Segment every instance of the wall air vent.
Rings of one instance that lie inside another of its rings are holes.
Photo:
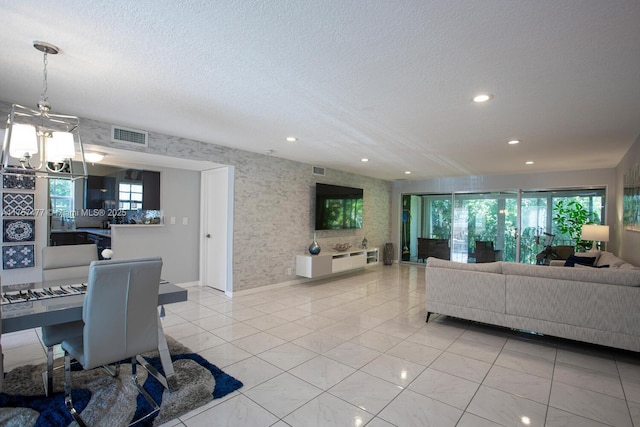
[[[315,175],[321,176],[325,176],[325,169],[324,167],[314,166],[312,168],[312,174]]]
[[[120,126],[112,125],[111,142],[125,143],[137,146],[148,146],[148,132],[140,130],[135,129],[127,128]]]

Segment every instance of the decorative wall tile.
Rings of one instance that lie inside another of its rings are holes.
[[[22,268],[35,267],[34,246],[32,243],[27,245],[21,245],[5,246],[2,248],[3,266],[3,270]]]
[[[6,220],[6,218],[3,222],[3,242],[27,242],[35,240],[35,219]]]
[[[3,175],[2,180],[3,184],[3,188],[8,189],[16,189],[35,190],[36,182],[36,178],[34,172],[25,172],[24,174],[16,175]]]
[[[3,210],[2,212],[3,216],[34,216],[34,194],[28,193],[3,193]]]

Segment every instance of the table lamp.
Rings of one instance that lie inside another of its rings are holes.
[[[582,225],[581,239],[593,241],[593,245],[592,248],[595,248],[595,242],[609,242],[609,226],[607,225],[587,224]]]

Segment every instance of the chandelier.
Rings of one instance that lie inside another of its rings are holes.
[[[37,111],[17,104],[13,104],[7,120],[2,149],[2,175],[22,175],[26,173],[32,173],[39,177],[76,179],[88,176],[83,147],[79,132],[79,118],[74,116],[55,114],[51,113],[51,107],[48,101],[47,88],[47,74],[48,54],[54,55],[59,53],[59,49],[55,46],[46,42],[36,41],[32,45],[43,54],[43,83],[41,99],[37,104]]]

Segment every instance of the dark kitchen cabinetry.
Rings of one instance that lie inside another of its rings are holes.
[[[85,244],[90,244],[95,243],[97,247],[97,254],[99,259],[103,259],[101,254],[104,249],[111,248],[111,237],[89,231],[74,231],[54,232],[56,231],[50,233],[50,246],[72,245]]]
[[[86,232],[52,232],[50,236],[51,242],[51,246],[72,245],[94,243],[89,241]]]
[[[104,249],[111,248],[111,238],[109,237],[99,235],[90,233],[87,234],[88,243],[95,243],[97,246],[98,256],[100,260],[104,259],[102,256],[102,252]]]
[[[116,200],[116,178],[108,176],[97,176],[89,175],[86,180],[85,197],[85,209],[101,209],[105,208],[105,202],[113,202],[107,205],[113,207]]]
[[[84,207],[87,209],[117,209],[119,206],[119,200],[118,183],[133,184],[142,184],[142,209],[147,210],[160,210],[160,172],[127,169],[127,170],[117,172],[107,176],[89,175],[86,180],[84,195]]]
[[[160,210],[160,173],[153,171],[143,171],[143,209],[148,210]]]

